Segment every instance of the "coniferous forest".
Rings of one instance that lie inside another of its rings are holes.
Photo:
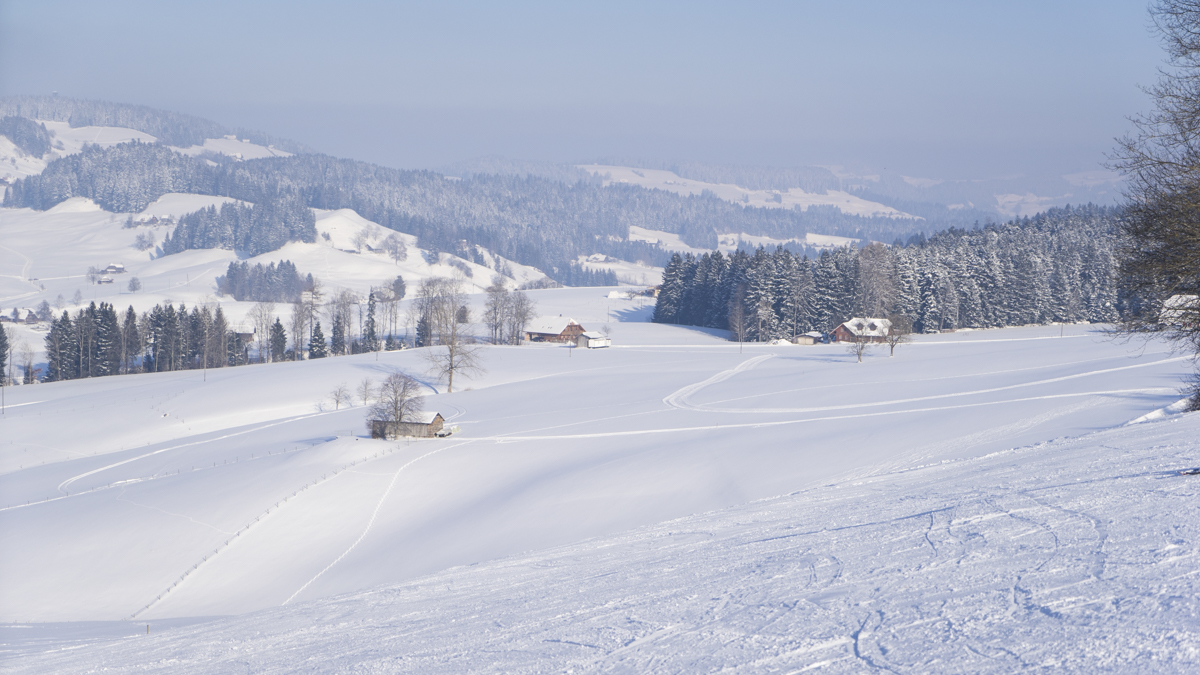
[[[1114,257],[1119,235],[1119,212],[1114,208],[1088,206],[1053,209],[1038,216],[972,230],[950,229],[927,239],[918,237],[906,246],[877,244],[824,251],[814,259],[798,256],[784,249],[674,256],[666,267],[653,321],[728,329],[752,342],[792,337],[814,330],[825,333],[854,316],[907,316],[916,332],[1082,321],[1111,323],[1136,306],[1137,299],[1121,291]]]

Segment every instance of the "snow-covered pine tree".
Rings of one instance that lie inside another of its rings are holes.
[[[279,318],[277,316],[275,322],[271,325],[270,332],[270,357],[272,361],[279,361],[283,359],[286,352],[287,340],[286,332]]]
[[[327,345],[319,321],[316,321],[313,328],[309,343],[309,359],[324,358],[327,354]]]

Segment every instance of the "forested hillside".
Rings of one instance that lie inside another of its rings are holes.
[[[13,116],[46,121],[68,122],[71,127],[102,126],[130,128],[154,136],[163,144],[179,147],[202,145],[206,139],[234,135],[260,145],[273,145],[288,152],[297,153],[310,152],[309,148],[299,143],[260,132],[243,129],[233,129],[199,117],[142,106],[55,96],[0,96],[0,117]]]
[[[1067,321],[1112,322],[1137,301],[1119,290],[1114,254],[1119,239],[1117,209],[1089,206],[1055,209],[1039,216],[973,230],[951,229],[901,247],[875,244],[860,249],[848,247],[822,253],[816,260],[796,256],[786,250],[704,254],[699,257],[675,255],[666,269],[653,321],[730,329],[750,340],[786,339],[811,330],[826,332],[851,317],[902,315],[912,321],[916,331],[929,333],[945,329],[994,327]]]
[[[884,220],[888,229],[900,226],[894,220],[848,216],[833,208],[798,211],[741,207],[707,195],[686,197],[662,191],[622,185],[602,187],[592,181],[569,184],[531,176],[476,175],[463,180],[449,180],[437,173],[391,169],[361,162],[313,154],[242,161],[219,157],[202,159],[181,155],[159,144],[128,143],[108,148],[88,147],[81,153],[53,160],[41,174],[17,181],[10,189],[4,205],[46,209],[74,196],[88,197],[113,212],[138,212],[159,196],[172,192],[227,196],[260,205],[293,198],[305,206],[326,209],[351,208],[368,219],[395,230],[416,235],[422,248],[455,253],[463,249],[462,243],[476,244],[517,262],[536,267],[564,283],[574,260],[581,254],[601,253],[627,260],[663,264],[666,254],[647,243],[626,241],[629,225],[676,233],[694,247],[715,247],[719,232],[742,232],[785,238],[803,236],[810,222],[823,223],[822,232],[871,229]],[[200,246],[226,246],[228,237],[197,236],[191,226],[176,233],[170,252]],[[233,239],[286,241],[248,231]],[[254,247],[255,253],[273,249]]]

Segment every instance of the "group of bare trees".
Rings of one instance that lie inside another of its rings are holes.
[[[447,384],[447,391],[452,393],[455,374],[467,376],[481,372],[478,347],[466,332],[470,319],[470,311],[460,279],[440,277],[431,277],[422,281],[412,307],[413,314],[418,317],[418,346],[432,347],[426,354],[432,374]]]
[[[535,303],[522,291],[509,291],[502,278],[497,276],[486,290],[487,296],[485,303],[483,320],[489,331],[490,340],[494,344],[521,344],[526,326],[535,316]]]

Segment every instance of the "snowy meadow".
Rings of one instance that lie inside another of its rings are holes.
[[[542,312],[610,323],[614,347],[595,351],[547,345],[482,348],[484,372],[450,394],[428,377],[420,349],[301,362],[89,379],[9,389],[0,442],[0,639],[6,671],[288,672],[302,669],[374,672],[712,671],[988,672],[1060,667],[1077,672],[1185,672],[1199,662],[1196,501],[1200,478],[1177,473],[1200,464],[1197,415],[1173,412],[1189,362],[1162,345],[1117,343],[1096,326],[1031,327],[920,336],[891,356],[877,348],[861,364],[841,346],[737,345],[712,331],[646,323],[646,303],[606,299],[604,288],[534,291]],[[423,379],[426,403],[459,429],[449,439],[371,440],[361,400],[334,408],[329,391],[399,371]]]

